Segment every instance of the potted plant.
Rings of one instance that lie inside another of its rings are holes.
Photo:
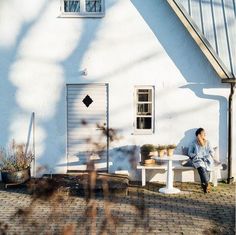
[[[174,150],[176,147],[176,145],[175,144],[171,144],[167,146],[167,155],[169,156],[173,156]]]
[[[167,147],[166,145],[158,145],[157,149],[159,157],[160,157],[164,156],[166,151]]]
[[[146,144],[142,145],[140,149],[141,155],[141,164],[144,164],[145,162],[145,160],[150,159],[150,153],[156,151],[156,147],[154,145],[150,144]]]
[[[20,184],[25,182],[30,179],[30,165],[32,161],[33,157],[33,155],[30,150],[27,154],[26,149],[24,144],[16,144],[14,140],[13,140],[10,145],[8,149],[6,150],[3,148],[0,149],[0,168],[2,181],[7,184]]]

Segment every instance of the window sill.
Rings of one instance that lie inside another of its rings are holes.
[[[135,131],[131,134],[134,135],[152,135],[155,133],[152,131]]]
[[[60,18],[103,18],[105,15],[105,13],[95,13],[79,14],[72,14],[62,13],[57,17]]]

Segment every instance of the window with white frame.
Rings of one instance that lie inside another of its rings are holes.
[[[66,16],[83,17],[102,17],[104,14],[105,10],[104,1],[106,0],[61,0],[61,7],[62,15]]]
[[[139,86],[135,87],[135,133],[146,134],[150,134],[154,132],[154,87],[152,86]]]

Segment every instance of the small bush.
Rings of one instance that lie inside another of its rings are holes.
[[[145,153],[143,154],[152,152],[156,151],[156,147],[154,145],[150,144],[144,144],[146,145],[142,145],[140,149],[141,153]]]

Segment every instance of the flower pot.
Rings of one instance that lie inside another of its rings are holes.
[[[169,156],[173,156],[174,152],[174,149],[167,149],[167,155]]]
[[[146,159],[145,161],[145,165],[148,165],[155,164],[155,160],[153,159]]]
[[[161,150],[158,150],[159,157],[163,157],[165,154],[165,149]]]
[[[145,164],[145,160],[150,159],[150,155],[149,157],[150,152],[141,152],[141,164]]]
[[[25,182],[30,179],[30,168],[28,168],[26,169],[14,172],[5,172],[3,171],[1,172],[2,182],[6,184],[12,183],[13,184],[20,184]]]

